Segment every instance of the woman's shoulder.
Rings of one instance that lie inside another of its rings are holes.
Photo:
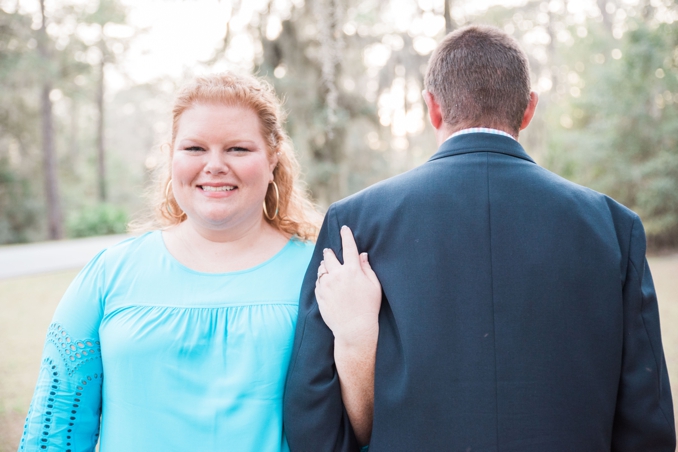
[[[146,232],[140,235],[127,238],[116,244],[109,247],[104,250],[104,253],[108,258],[119,255],[126,255],[129,253],[140,249],[157,246],[156,240],[161,237],[161,231],[157,230]]]
[[[295,279],[294,275],[303,275],[307,268],[314,250],[314,244],[300,239],[296,237],[292,237],[279,252],[270,259],[251,270],[257,270],[251,275],[259,277],[264,273],[268,279],[274,275],[285,275],[285,278],[290,278]]]
[[[155,255],[157,256],[161,238],[160,231],[150,231],[138,236],[128,238],[99,252],[92,260],[89,264],[95,264],[102,265],[107,267],[125,264],[130,260],[148,259]]]
[[[312,255],[315,248],[315,243],[310,241],[306,241],[295,236],[289,240],[289,241],[286,247],[286,255],[290,258],[304,260],[307,264],[310,260]]]

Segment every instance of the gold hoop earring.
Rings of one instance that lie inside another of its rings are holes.
[[[265,216],[268,220],[272,221],[277,217],[279,209],[279,191],[277,185],[275,181],[271,181],[274,187],[276,195],[276,207],[275,212],[273,216],[269,216],[268,212],[267,211],[266,201],[264,198],[263,205],[263,211]]]
[[[172,182],[172,179],[170,179],[166,187],[165,194],[165,201],[166,209],[169,214],[172,218],[178,219],[183,218],[184,214],[183,212],[179,215],[177,216],[172,210],[169,198],[169,193]]]

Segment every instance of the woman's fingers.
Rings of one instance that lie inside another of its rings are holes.
[[[359,267],[360,263],[358,248],[351,230],[348,226],[342,226],[340,232],[342,243],[344,264],[347,264],[352,266]]]
[[[319,282],[322,276],[328,273],[328,270],[325,268],[324,260],[320,262],[317,272],[317,275],[316,284]]]
[[[368,258],[368,254],[365,252],[360,254],[360,262],[361,268],[363,272],[374,285],[381,285],[376,274],[371,267]]]
[[[355,240],[351,231],[348,227],[342,227],[340,232],[343,252],[343,265],[337,258],[333,251],[329,249],[322,250],[324,259],[318,270],[318,278],[316,282],[315,293],[320,314],[328,327],[333,332],[336,341],[340,341],[345,344],[359,344],[367,333],[378,327],[378,318],[381,302],[382,290],[378,279],[370,264],[366,253],[359,254]]]
[[[332,250],[328,248],[323,250],[323,260],[325,268],[328,273],[339,268],[341,268],[341,264],[337,258]]]
[[[360,259],[356,243],[351,230],[346,226],[342,226],[340,232],[342,243],[344,265],[347,264],[352,267],[360,267]],[[323,250],[323,257],[326,269],[328,273],[342,266],[334,253],[331,249],[327,248]]]

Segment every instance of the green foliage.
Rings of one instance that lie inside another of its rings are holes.
[[[69,218],[67,224],[67,229],[69,237],[82,237],[113,234],[118,234],[126,232],[128,220],[127,212],[123,209],[110,204],[104,203],[84,208]]]
[[[637,212],[643,220],[650,245],[655,247],[678,246],[678,29],[671,24],[649,25],[643,22],[631,22],[631,30],[620,40],[612,44],[617,46],[596,62],[588,64],[581,76],[586,87],[579,98],[574,97],[562,105],[561,123],[572,128],[555,134],[552,143],[553,151],[549,158],[549,165],[565,176],[609,195]]]
[[[31,233],[37,221],[40,206],[35,202],[31,192],[31,186],[28,180],[20,177],[13,171],[6,159],[0,157],[0,244],[27,242],[31,239]]]
[[[675,13],[675,1],[663,2],[590,2],[585,13],[570,12],[569,3],[529,0],[510,7],[468,8],[470,0],[451,3],[455,27],[470,23],[491,23],[511,33],[526,49],[532,68],[534,85],[540,92],[540,105],[534,121],[519,138],[536,160],[559,174],[614,197],[640,214],[652,246],[678,246],[678,26],[660,22]],[[253,63],[256,74],[268,78],[284,101],[289,114],[287,127],[304,170],[303,177],[321,207],[378,181],[422,163],[436,149],[432,133],[414,120],[426,117],[420,94],[430,42],[442,40],[445,28],[436,27],[443,15],[442,2],[345,1],[269,2],[268,8],[249,8],[244,1],[235,0],[232,17],[249,23],[242,31],[227,25],[224,44],[204,66],[229,67],[231,37],[245,32],[257,44]],[[105,99],[105,160],[110,205],[95,206],[100,176],[96,164],[98,103],[101,75],[116,66],[138,31],[128,25],[127,12],[119,0],[84,2],[66,1],[47,4],[47,57],[41,56],[35,14],[12,12],[7,1],[0,10],[0,243],[44,239],[41,136],[40,89],[46,80],[52,88],[60,193],[65,212],[74,212],[67,225],[71,236],[124,231],[123,205],[127,212],[138,210],[149,170],[166,158],[157,148],[157,135],[168,132],[170,99],[178,81],[168,77],[143,85],[129,84]]]
[[[59,196],[64,212],[80,211],[85,206],[95,202],[97,184],[95,167],[97,100],[102,60],[111,65],[116,64],[116,57],[124,52],[134,29],[126,26],[126,12],[118,0],[102,0],[92,3],[66,1],[46,4],[45,17],[48,31],[43,37],[35,24],[41,19],[38,12],[29,13],[5,3],[0,9],[0,174],[0,243],[41,240],[45,238],[45,228],[48,204],[43,200],[45,191],[42,185],[44,166],[40,93],[47,81],[52,90],[51,94],[58,178]],[[128,205],[124,202],[139,192],[133,185],[142,182],[123,179],[124,189],[111,201],[118,205]],[[125,175],[140,173],[127,168],[117,172]]]
[[[395,86],[402,95],[405,112],[423,112],[423,102],[419,94],[423,87],[421,70],[429,57],[414,50],[412,37],[407,32],[383,21],[382,13],[390,6],[389,2],[351,0],[342,4],[326,0],[319,0],[304,6],[294,6],[282,22],[280,35],[269,39],[265,31],[266,17],[253,22],[252,35],[261,37],[263,51],[255,72],[268,78],[285,101],[285,109],[289,111],[287,128],[304,169],[304,179],[321,208],[381,180],[410,169],[435,151],[436,146],[432,135],[402,132],[395,134],[390,125],[380,124],[379,101],[380,94],[390,91]],[[366,63],[365,51],[374,46],[380,47],[387,54],[382,68]],[[399,140],[399,149],[390,149],[393,139]],[[408,94],[414,85],[416,94],[414,101]],[[345,23],[351,32],[341,28]]]
[[[37,42],[33,37],[30,18],[17,13],[8,13],[0,8],[0,79],[2,87],[0,91],[0,244],[31,241],[36,239],[36,227],[40,226],[39,215],[40,203],[35,201],[35,178],[30,178],[36,168],[35,160],[40,163],[39,159],[34,159],[39,137],[38,90],[33,87],[39,82],[38,59],[35,49]]]
[[[88,23],[96,23],[102,26],[104,26],[109,23],[124,24],[127,20],[127,14],[123,5],[116,0],[99,0],[97,9],[90,14],[84,17],[84,21]]]

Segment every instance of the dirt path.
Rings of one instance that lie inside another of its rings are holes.
[[[97,237],[16,245],[0,246],[0,280],[52,272],[79,268],[83,266],[100,251],[129,237],[128,235],[111,235]]]

